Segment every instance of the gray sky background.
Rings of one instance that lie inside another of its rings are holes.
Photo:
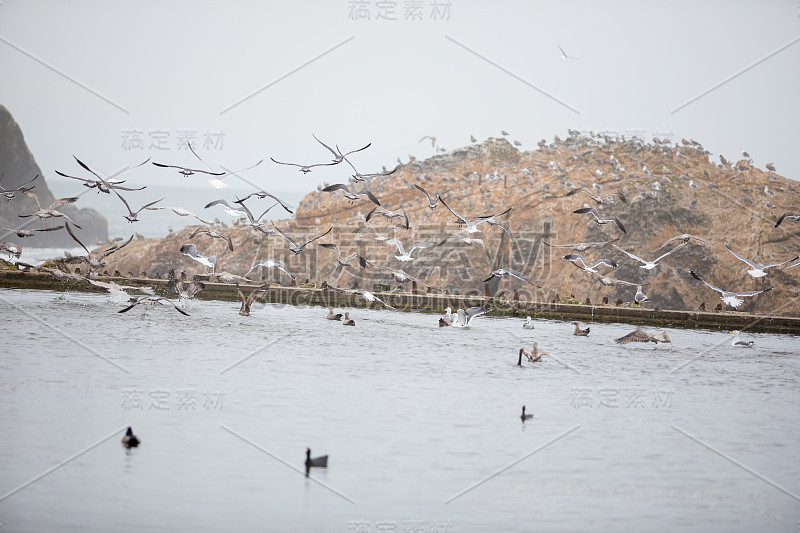
[[[406,19],[407,0],[394,1],[394,21],[377,17],[381,2],[340,0],[313,2],[51,2],[3,0],[0,6],[0,64],[3,72],[0,99],[22,127],[28,144],[50,183],[58,179],[53,170],[80,172],[71,154],[108,173],[150,157],[159,162],[195,165],[192,155],[176,147],[182,131],[195,132],[199,153],[213,166],[241,168],[268,157],[295,162],[328,162],[330,155],[312,139],[311,133],[345,150],[373,143],[354,160],[361,171],[369,172],[434,153],[430,143],[418,143],[423,135],[435,135],[440,146],[451,149],[468,144],[471,133],[481,140],[505,130],[531,150],[539,139],[566,135],[566,129],[663,132],[700,141],[710,151],[736,161],[744,147],[760,168],[772,161],[784,176],[800,178],[797,126],[800,115],[800,4],[795,0],[764,2],[595,2],[449,1],[449,11],[433,19],[434,0],[418,1],[422,20]],[[306,174],[267,161],[245,175],[259,186],[297,199],[323,181],[344,183],[349,175],[343,165]],[[204,177],[186,178],[149,165],[128,175],[130,184],[209,185]],[[140,130],[144,150],[124,146],[126,130]],[[151,132],[167,132],[166,150],[150,149]],[[222,145],[205,147],[205,131],[222,132]],[[368,7],[370,19],[352,20],[354,3]],[[136,205],[158,197],[155,189],[134,193]],[[579,60],[561,60],[558,44]],[[676,109],[731,77],[727,82],[681,109]],[[166,205],[181,205],[180,198],[170,198]],[[746,71],[742,70],[786,47]]]

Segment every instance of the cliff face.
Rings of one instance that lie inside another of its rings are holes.
[[[550,301],[558,294],[599,303],[602,299],[632,301],[635,287],[606,287],[561,257],[574,251],[546,245],[619,239],[616,245],[647,260],[657,257],[652,252],[670,238],[685,233],[705,238],[717,249],[691,242],[647,272],[636,262],[608,245],[582,252],[588,263],[604,257],[616,261],[621,267],[607,276],[642,284],[654,307],[681,310],[695,309],[703,301],[711,311],[719,302],[719,295],[687,275],[689,267],[720,288],[738,291],[775,287],[770,292],[746,300],[740,311],[797,313],[799,267],[785,271],[770,269],[767,277],[755,281],[746,272],[748,267],[724,249],[726,243],[738,253],[757,262],[768,263],[790,259],[800,252],[800,225],[790,220],[775,229],[776,219],[787,210],[796,212],[800,203],[798,184],[776,174],[755,169],[744,160],[719,168],[697,144],[667,145],[592,139],[575,135],[533,151],[520,152],[504,139],[492,139],[431,158],[399,166],[393,174],[373,179],[365,185],[387,209],[404,209],[412,229],[393,233],[408,249],[416,242],[440,243],[447,235],[461,233],[452,214],[442,205],[431,211],[424,196],[411,185],[418,184],[430,193],[449,191],[445,197],[449,206],[468,218],[497,213],[514,206],[506,217],[514,237],[510,239],[498,228],[483,224],[475,237],[483,239],[492,255],[491,261],[480,247],[456,242],[414,251],[414,262],[400,263],[395,247],[373,240],[374,233],[354,234],[373,205],[367,201],[349,202],[338,193],[311,192],[300,204],[292,221],[278,223],[290,235],[309,239],[333,226],[333,232],[319,242],[338,243],[344,254],[356,251],[375,263],[406,271],[434,286],[454,292],[484,294],[484,278],[501,265],[521,271],[544,289],[537,289],[510,278],[495,283],[490,289],[509,298],[517,290],[520,298]],[[236,251],[224,252],[224,243],[200,235],[192,240],[204,255],[220,255],[218,269],[243,275],[257,258],[282,259],[297,276],[344,287],[371,288],[374,283],[396,285],[385,271],[340,268],[332,251],[312,245],[298,257],[288,253],[282,240],[237,227],[230,229]],[[189,229],[160,240],[137,241],[110,257],[109,272],[163,274],[170,268],[199,274],[203,267],[177,252],[188,241]],[[591,216],[571,213],[585,204],[596,208],[601,216],[617,216],[628,230],[625,235],[612,225],[597,226]],[[598,206],[585,193],[564,197],[571,188],[583,186],[602,196],[622,190],[628,203],[615,199]],[[377,216],[370,221],[378,228],[388,228],[389,221]],[[277,279],[277,273],[267,272],[267,280]]]
[[[49,206],[55,199],[48,187],[43,174],[26,144],[21,130],[6,107],[0,106],[0,172],[4,173],[0,185],[7,189],[13,189],[40,175],[33,185],[33,190],[43,207]],[[74,229],[79,238],[88,245],[98,240],[107,241],[107,221],[100,213],[92,209],[77,209],[76,204],[62,206],[57,209],[67,215],[83,229]],[[10,202],[0,198],[0,227],[13,229],[28,223],[27,229],[44,227],[38,219],[20,218],[18,215],[31,213],[37,209],[35,200],[18,193]],[[40,232],[33,237],[22,239],[13,234],[6,235],[2,240],[32,247],[62,247],[74,248],[76,245],[65,230],[50,232]],[[50,219],[47,226],[64,224],[56,219]]]

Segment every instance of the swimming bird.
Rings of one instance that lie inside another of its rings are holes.
[[[387,219],[398,218],[404,221],[404,223],[401,227],[404,229],[409,229],[409,219],[406,213],[402,210],[390,211],[381,206],[376,206],[365,215],[365,222],[369,222],[373,216],[378,215],[382,216]]]
[[[327,320],[340,321],[341,321],[342,317],[342,313],[335,313],[333,309],[334,308],[328,308],[329,312],[326,318]]]
[[[672,238],[668,240],[661,246],[652,252],[654,253],[659,251],[668,245],[673,242],[680,241],[687,243],[692,240],[702,243],[712,248],[716,249],[718,248],[705,240],[699,237],[689,234],[683,234]]]
[[[439,327],[451,326],[456,318],[458,314],[452,313],[451,307],[447,307],[445,311],[443,316],[439,318]]]
[[[226,271],[219,273],[213,273],[209,275],[210,279],[216,278],[219,282],[224,283],[234,283],[238,281],[247,282],[251,282],[248,278],[229,273]]]
[[[522,405],[522,412],[521,417],[520,417],[523,423],[527,420],[535,418],[533,414],[526,414],[526,406]]]
[[[21,218],[25,218],[35,216],[45,221],[49,218],[63,218],[70,222],[76,227],[80,228],[82,227],[76,224],[65,214],[54,209],[63,205],[74,203],[78,200],[78,197],[68,197],[55,200],[49,207],[43,208],[40,203],[37,195],[29,189],[23,188],[20,192],[29,197],[34,199],[37,205],[37,210],[30,214],[22,215],[17,215]]]
[[[504,215],[510,211],[514,207],[510,207],[504,211],[495,215],[484,216],[469,220],[456,212],[444,201],[444,198],[440,197],[440,201],[455,217],[456,215],[458,225],[465,231],[469,233],[474,233],[480,231],[477,226],[481,223],[492,221],[495,221],[497,217]]]
[[[709,283],[704,280],[692,270],[688,272],[696,279],[700,281],[710,288],[720,293],[722,301],[734,308],[736,308],[743,303],[742,297],[751,297],[773,289],[771,287],[760,290],[754,291],[732,292],[723,290]]]
[[[237,280],[236,285],[237,293],[242,303],[239,311],[239,315],[244,316],[249,316],[252,304],[261,296],[265,294],[268,290],[268,286],[264,285],[256,287],[252,290],[247,298],[245,298]]]
[[[270,268],[277,268],[287,274],[292,280],[296,279],[294,275],[289,271],[285,263],[281,261],[270,259],[264,259],[255,261],[251,267],[244,276],[246,276],[255,269],[259,267]]]
[[[200,263],[205,266],[212,268],[212,273],[216,268],[217,260],[216,256],[207,257],[199,253],[199,252],[195,244],[189,243],[183,245],[180,249],[180,253],[181,253]]]
[[[655,334],[648,333],[638,328],[636,330],[622,337],[615,339],[616,344],[627,344],[632,342],[643,343],[652,342],[656,344],[661,343],[672,343],[666,331]]]
[[[615,224],[623,233],[627,233],[627,232],[621,222],[614,216],[607,218],[600,218],[597,212],[594,208],[581,208],[572,212],[575,214],[590,214],[594,217],[597,224],[600,225],[611,223]]]
[[[16,195],[17,192],[31,191],[36,186],[26,187],[30,184],[40,176],[37,174],[34,178],[23,184],[13,189],[7,189],[0,184],[0,192],[6,199],[8,201],[12,200]],[[3,173],[0,177],[0,181],[2,181]]]
[[[369,264],[366,259],[356,252],[354,252],[342,259],[342,252],[336,244],[328,243],[319,243],[319,246],[329,249],[332,249],[336,254],[336,262],[346,268],[352,267],[349,263],[354,257],[362,268],[367,268],[368,264]]]
[[[127,448],[138,447],[141,441],[138,437],[134,435],[130,426],[128,426],[125,434],[121,440],[123,446]]]
[[[380,303],[384,306],[390,309],[396,309],[382,300],[369,291],[365,290],[349,289],[343,289],[336,287],[330,287],[330,289],[340,292],[359,294],[366,300],[371,303],[376,301]]]
[[[588,336],[590,332],[590,328],[588,327],[585,329],[581,329],[578,322],[571,323],[575,325],[575,329],[573,333],[574,336]]]
[[[349,316],[349,312],[345,312],[344,316],[344,320],[342,324],[342,325],[347,326],[355,326],[355,321]]]
[[[487,282],[496,277],[505,278],[512,276],[526,283],[541,289],[541,286],[537,285],[528,279],[525,275],[518,271],[510,268],[501,268],[492,272],[490,276],[482,281]]]
[[[611,243],[616,242],[620,239],[618,238],[612,240],[600,242],[594,242],[563,244],[554,244],[543,241],[547,245],[551,247],[562,248],[570,248],[575,251],[579,252],[583,252],[591,248],[596,247],[601,247],[605,245]]]
[[[173,306],[178,312],[186,316],[191,316],[181,309],[172,301],[166,298],[155,296],[144,296],[138,298],[130,305],[118,311],[118,313],[125,313],[136,306],[141,304],[152,305],[162,305],[166,302]]]
[[[538,346],[538,342],[534,342],[532,351],[524,348],[520,348],[520,361],[517,363],[520,364],[521,360],[521,356],[525,356],[529,362],[540,362],[543,355],[549,355],[549,351],[539,351]]]
[[[395,245],[400,255],[395,255],[395,258],[403,262],[408,262],[413,261],[414,257],[410,257],[414,250],[419,249],[425,249],[434,246],[432,243],[427,242],[423,242],[417,243],[412,246],[408,252],[406,252],[402,242],[397,239],[389,239],[385,243]]]
[[[566,53],[560,45],[557,45],[561,53],[561,58],[562,60],[575,59],[575,60],[579,59],[578,57],[570,56],[566,54]]]
[[[608,194],[602,197],[596,195],[590,190],[584,187],[575,188],[567,192],[565,196],[571,196],[581,192],[584,193],[590,197],[599,205],[604,203],[604,199],[608,199],[614,197],[612,196],[617,196],[623,203],[627,203],[627,199],[621,191],[615,191]]]
[[[564,259],[573,263],[573,265],[582,270],[591,273],[599,273],[597,269],[600,265],[604,265],[614,269],[619,268],[618,264],[612,260],[604,259],[600,259],[592,265],[588,265],[582,255],[578,254],[569,254],[562,257]]]
[[[779,218],[774,227],[778,227],[783,221],[787,219],[790,220],[796,220],[794,221],[800,220],[800,213],[785,212],[780,218]]]
[[[448,242],[457,241],[461,242],[468,245],[477,244],[481,247],[486,254],[487,258],[491,261],[492,257],[486,245],[482,239],[472,238],[459,234],[450,235],[439,243],[435,245],[436,247],[441,246]]]
[[[196,169],[175,165],[169,165],[155,162],[151,163],[155,166],[165,168],[173,168],[178,169],[178,173],[188,177],[197,173],[201,173],[214,176],[221,176],[225,175],[225,172],[214,172],[211,168],[194,150],[190,142],[187,142],[187,146],[193,155],[208,168],[208,170]]]
[[[731,342],[732,346],[739,347],[751,347],[755,345],[755,341],[751,340],[746,341],[740,340],[739,336],[740,332],[738,330],[734,330],[729,333],[735,336],[734,337]]]
[[[232,241],[229,235],[220,232],[215,229],[207,227],[200,227],[192,233],[189,237],[190,240],[199,234],[204,234],[212,238],[216,238],[221,239],[226,242],[230,251],[234,250],[233,246]]]
[[[332,225],[329,230],[301,244],[297,242],[287,235],[280,230],[273,222],[273,228],[281,238],[283,238],[289,245],[289,251],[293,254],[297,255],[303,252],[306,246],[315,241],[329,234],[332,230]]]
[[[491,311],[491,307],[487,304],[489,303],[485,302],[480,306],[475,306],[471,307],[466,310],[460,309],[456,310],[456,319],[453,321],[452,326],[461,328],[465,328],[470,326],[472,320],[477,317],[487,313]]]
[[[370,201],[380,207],[380,201],[369,191],[365,189],[358,191],[352,191],[344,184],[335,184],[323,188],[321,192],[332,192],[336,190],[340,190],[344,191],[344,197],[349,200],[354,201],[358,200],[361,196],[365,196]]]
[[[306,476],[308,476],[309,472],[312,467],[327,468],[328,459],[328,455],[318,457],[311,459],[311,451],[308,447],[306,450],[306,461],[305,459]]]
[[[431,195],[425,190],[425,189],[418,185],[414,184],[412,186],[420,191],[424,194],[428,201],[428,207],[431,211],[435,210],[440,200],[442,195],[448,193],[446,192],[441,194],[437,192],[432,199]]]
[[[765,270],[768,268],[775,267],[797,260],[800,256],[795,256],[794,258],[781,262],[764,265],[755,263],[736,253],[726,244],[726,249],[738,259],[744,262],[752,268],[746,271],[754,278],[758,278],[766,276]]]
[[[526,322],[522,325],[523,329],[534,329],[534,323],[531,317],[527,315],[526,320]]]
[[[683,242],[657,258],[652,261],[647,261],[629,252],[614,244],[611,245],[611,246],[627,255],[633,259],[642,263],[644,263],[638,267],[649,271],[653,269],[657,266],[658,261],[671,254],[683,247],[688,243]]]

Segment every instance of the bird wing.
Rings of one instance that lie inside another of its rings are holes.
[[[416,249],[424,249],[429,248],[433,246],[433,243],[427,242],[416,243],[409,251],[408,253],[410,256],[412,252]]]
[[[80,241],[72,230],[68,222],[64,222],[68,233],[71,237],[74,240],[86,251],[89,256],[90,252],[86,246]]]
[[[723,291],[723,290],[711,284],[704,280],[692,270],[689,270],[689,273],[696,279],[700,281],[710,288],[714,290],[723,294],[728,291]]]
[[[335,151],[329,146],[320,140],[312,133],[312,135],[317,142],[319,143],[332,153],[334,157],[334,160],[338,162],[342,159],[339,153]]]
[[[726,242],[726,249],[735,256],[735,257],[749,265],[752,268],[756,269],[760,267],[760,266],[738,254],[731,249],[730,248]]]
[[[797,259],[800,258],[800,256],[797,256],[793,258],[782,262],[769,264],[762,267],[764,269],[779,266]]]
[[[68,198],[63,198],[55,200],[48,208],[50,210],[54,209],[59,206],[74,203],[78,200],[78,197],[66,197]]]
[[[342,190],[346,193],[351,194],[351,192],[348,187],[344,184],[335,184],[323,188],[321,191],[324,192],[332,192],[336,190]]]
[[[374,203],[378,206],[380,206],[380,203],[378,199],[369,191],[365,189],[366,190],[362,190],[359,194],[362,194],[366,196],[370,201]]]
[[[577,267],[583,269],[581,270],[586,270],[588,267],[582,255],[578,254],[570,254],[563,256],[563,259],[567,260],[573,263]],[[583,266],[578,265],[577,262],[578,260]]]
[[[323,237],[330,233],[332,230],[332,226],[331,226],[328,231],[307,241],[303,244],[303,247],[309,244],[314,241]]]
[[[398,250],[398,252],[402,255],[407,255],[404,249],[403,243],[397,239],[389,239],[385,242],[388,244],[392,244],[396,246]]]
[[[773,289],[774,288],[770,287],[762,290],[751,291],[737,292],[731,293],[735,295],[735,296],[748,297],[754,296]]]
[[[440,197],[440,202],[455,216],[466,224],[468,223],[467,219],[461,215],[457,213],[446,203],[442,197]]]
[[[118,245],[113,246],[105,251],[99,255],[98,260],[101,260],[115,252],[128,245],[132,241],[134,236],[132,235],[124,244]]]
[[[429,204],[433,202],[432,201],[431,197],[424,188],[420,187],[419,185],[413,184],[413,187],[417,189],[423,193],[426,197],[428,200]]]
[[[622,337],[615,339],[616,344],[626,344],[632,342],[651,342],[651,335],[639,329],[638,329]]]
[[[511,275],[529,284],[535,286],[539,287],[531,281],[522,273],[513,269],[507,268],[506,271]]]
[[[622,252],[630,257],[635,260],[640,262],[644,264],[647,264],[648,262],[637,256],[629,252],[614,244],[612,244],[612,247]]]
[[[297,242],[295,241],[290,237],[281,231],[273,222],[273,225],[274,229],[278,234],[281,237],[292,245],[296,247],[297,246]]]
[[[665,257],[669,255],[688,244],[688,242],[685,242],[678,245],[672,249],[660,256],[652,262],[656,263]]]
[[[593,215],[597,220],[601,220],[600,219],[597,212],[594,208],[586,207],[588,208],[580,208],[572,212],[575,214],[584,214],[588,213]]]
[[[594,195],[591,191],[583,187],[578,188],[574,188],[567,192],[565,196],[571,196],[576,194],[582,192],[586,194],[591,197],[594,201],[598,203],[602,203],[602,200]]]
[[[329,249],[331,249],[336,253],[337,257],[337,259],[341,257],[341,252],[339,248],[336,244],[330,243],[320,243],[319,246]],[[348,259],[349,262],[349,259],[353,257],[351,255]]]

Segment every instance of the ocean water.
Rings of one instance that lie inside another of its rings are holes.
[[[589,337],[574,337],[572,324],[539,319],[534,330],[523,330],[521,319],[478,317],[469,329],[437,328],[437,316],[385,310],[348,309],[357,327],[326,320],[324,308],[256,304],[250,317],[239,317],[237,303],[198,301],[186,304],[187,318],[170,307],[139,306],[126,313],[106,295],[0,289],[0,318],[6,349],[0,361],[0,419],[5,433],[0,451],[0,522],[7,531],[399,531],[798,531],[800,483],[800,343],[794,335],[743,334],[757,343],[752,349],[734,348],[727,333],[668,329],[672,345],[616,345],[614,339],[635,329],[625,324],[592,324]],[[516,365],[518,350],[534,341],[550,353],[539,363]],[[329,455],[328,468],[302,472],[306,446],[316,455]],[[143,443],[128,451],[119,442],[129,424]],[[519,419],[522,405],[535,417],[524,423]]]

